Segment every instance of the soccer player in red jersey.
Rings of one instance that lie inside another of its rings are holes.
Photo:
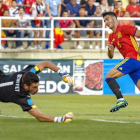
[[[117,100],[118,100],[116,106],[113,107],[110,111],[110,112],[114,112],[120,109],[121,108],[126,107],[128,104],[128,102],[123,98],[120,87],[115,79],[120,77],[128,73],[135,84],[138,88],[140,91],[140,50],[135,39],[135,37],[140,38],[140,30],[137,29],[137,27],[126,25],[118,25],[117,18],[117,16],[112,12],[105,12],[101,15],[103,15],[104,21],[106,25],[107,26],[114,32],[109,35],[108,44],[108,55],[110,59],[112,59],[114,54],[114,52],[115,46],[123,56],[125,58],[117,64],[114,68],[112,68],[106,76],[105,78],[107,83],[112,91],[116,96]]]

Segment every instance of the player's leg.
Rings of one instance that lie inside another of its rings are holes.
[[[109,70],[109,72],[106,76],[105,79],[108,85],[112,91],[115,95],[117,99],[119,99],[123,98],[120,87],[116,80],[115,79],[120,77],[124,75],[125,74],[121,72],[114,68],[112,68],[110,72]]]
[[[118,110],[123,107],[127,106],[128,104],[126,100],[125,101],[122,95],[121,90],[119,85],[115,79],[120,77],[124,75],[132,72],[133,70],[132,64],[133,64],[131,60],[128,58],[127,58],[123,60],[114,67],[106,76],[106,78],[105,78],[108,85],[112,91],[115,95],[118,101],[117,100],[117,105],[113,107],[110,111],[110,112],[114,112]]]
[[[93,31],[87,31],[87,34],[89,34],[89,38],[93,38]],[[93,49],[92,41],[91,39],[89,49]]]
[[[106,79],[106,81],[108,85],[112,91],[115,95],[117,99],[117,104],[112,108],[111,108],[110,112],[114,112],[120,109],[121,108],[126,107],[128,104],[126,100],[124,100],[121,90],[120,86],[119,85],[115,79],[120,77],[124,75],[125,74],[121,72],[114,68],[107,74]]]
[[[140,90],[140,70],[134,72],[130,74],[129,74],[131,78],[139,90]]]
[[[139,90],[140,90],[140,79],[138,79],[137,85],[136,85]]]

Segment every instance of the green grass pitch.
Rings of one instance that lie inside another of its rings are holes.
[[[22,112],[21,108],[17,105],[10,103],[0,103],[0,108],[3,116],[0,116],[0,140],[119,140],[140,140],[140,96],[125,96],[125,98],[129,104],[126,108],[122,109],[115,113],[110,113],[109,111],[116,103],[115,96],[110,96],[106,95],[102,96],[91,96],[69,95],[36,95],[32,97],[33,101],[38,107],[42,113],[54,116],[62,116],[66,113],[72,111],[74,114],[74,118],[72,122],[67,124],[49,123],[43,122],[39,122],[35,119],[29,117],[31,117],[27,112]],[[19,118],[10,118],[6,116],[16,116]],[[100,121],[96,121],[96,119],[106,120],[104,122]],[[106,122],[108,121],[119,121],[117,122]]]

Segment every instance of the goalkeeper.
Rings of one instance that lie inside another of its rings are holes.
[[[49,61],[44,61],[36,65],[30,65],[21,71],[14,73],[10,75],[5,75],[1,70],[0,73],[0,101],[3,102],[11,102],[21,106],[21,109],[22,107],[23,111],[26,111],[37,119],[38,121],[43,122],[52,122],[63,123],[71,121],[73,117],[73,113],[69,113],[65,115],[62,117],[54,117],[43,114],[40,111],[37,107],[37,106],[33,104],[30,94],[34,95],[35,94],[38,92],[39,80],[37,74],[42,71],[46,68],[48,68],[56,72],[61,76],[63,81],[67,83],[68,83],[69,86],[73,84],[73,80],[71,76],[65,72],[64,72],[61,70],[55,65]]]

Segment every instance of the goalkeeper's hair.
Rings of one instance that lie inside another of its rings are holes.
[[[101,14],[103,15],[101,16],[105,17],[107,15],[114,17],[116,17],[117,20],[117,17],[115,13],[113,12],[105,12]]]
[[[35,73],[29,72],[28,72],[24,74],[22,78],[22,83],[28,85],[29,86],[33,83],[38,83],[39,82],[39,78],[38,77]]]

